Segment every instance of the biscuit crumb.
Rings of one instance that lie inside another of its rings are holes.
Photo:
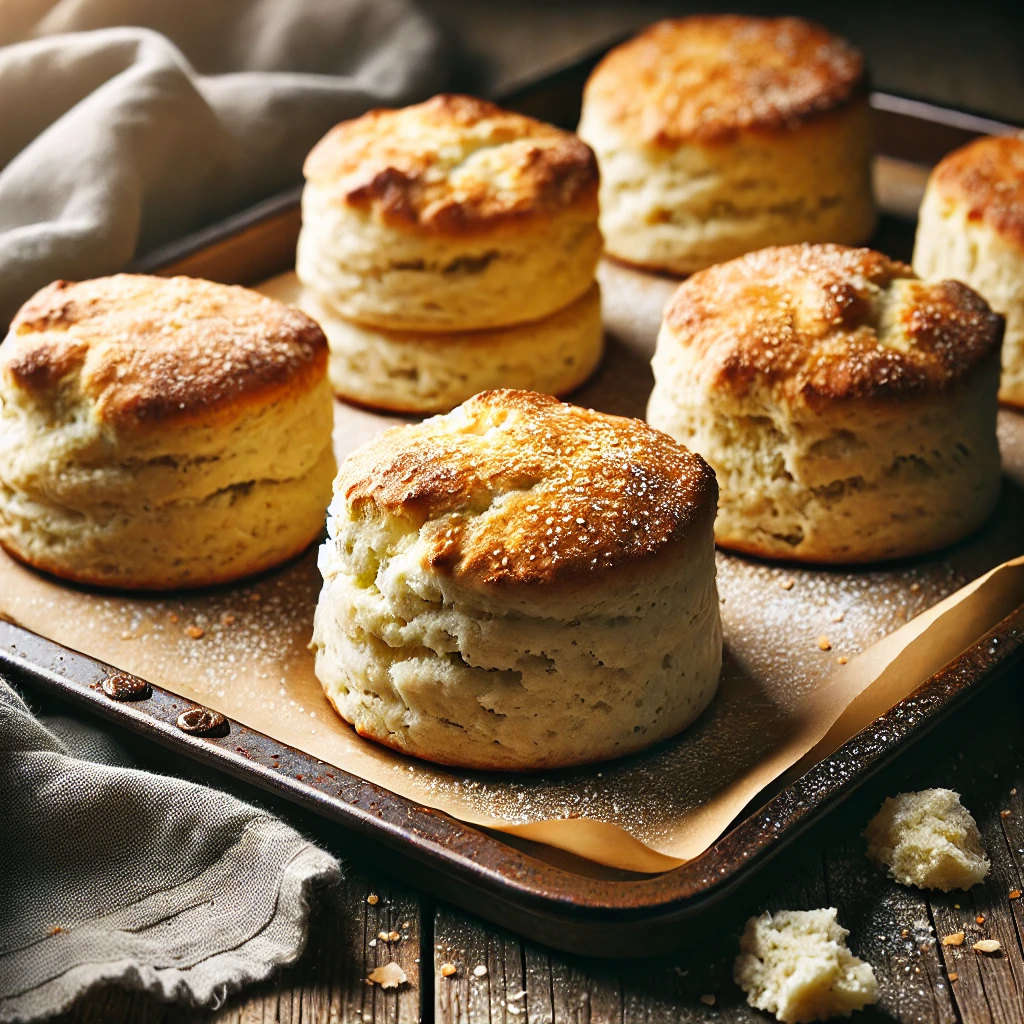
[[[839,656],[837,659],[837,664],[844,665],[848,663],[848,658],[845,656]]]
[[[1008,899],[1017,899],[1021,897],[1021,889],[1012,889],[1008,894]]]
[[[734,962],[733,978],[746,995],[749,1006],[771,1012],[781,1021],[807,1021],[841,1014],[846,1016],[878,1000],[878,986],[871,965],[855,957],[846,946],[848,931],[839,925],[835,908],[807,911],[781,911],[749,919],[740,942],[740,954]]]
[[[197,640],[202,638],[205,634],[205,630],[201,627],[193,625],[186,628],[186,632],[189,637]]]
[[[918,593],[921,589],[921,585],[917,582],[911,583],[909,588],[910,592],[914,593]]]
[[[390,931],[387,935],[387,940],[392,942],[399,941],[401,937],[399,932],[395,931]]]
[[[894,798],[887,798],[865,831],[868,857],[888,870],[891,877],[902,884],[948,892],[954,889],[968,889],[986,876],[990,867],[975,820],[960,802],[959,795],[949,789],[932,789],[914,793],[903,793]]]
[[[1001,819],[1005,819],[1011,816],[1011,810],[1005,809],[999,812]]]
[[[984,914],[980,914],[975,918],[975,922],[979,925],[984,924],[986,919]]]
[[[965,939],[965,934],[963,930],[943,936],[941,941],[943,946],[961,946]]]
[[[823,651],[831,651],[832,645],[827,636],[822,635],[818,637],[817,643],[819,648]]]
[[[236,616],[231,613],[224,613],[221,617],[221,624],[225,626],[230,626],[234,624],[236,620]]]
[[[699,998],[702,1003],[709,1006],[714,1006],[716,1001],[716,996],[713,994],[702,994]]]
[[[837,623],[843,622],[845,616],[844,612],[841,611],[832,616],[832,622]]]
[[[383,989],[396,988],[407,982],[408,978],[403,969],[393,961],[385,965],[376,968],[366,977],[368,982],[379,984]]]
[[[384,931],[380,931],[377,936],[380,941],[387,942],[389,938],[388,932]]]
[[[176,624],[179,620],[179,616],[173,612],[168,613],[168,619],[172,624]]]
[[[950,972],[948,975],[948,980],[951,982],[955,982],[958,978],[958,974],[955,972]]]
[[[67,929],[59,925],[55,925],[49,930],[48,934],[52,936],[63,933],[66,933]]]
[[[474,967],[472,972],[475,977],[481,978],[487,975],[488,971],[487,967],[481,964]]]
[[[795,580],[791,578],[785,578],[780,581],[779,586],[784,590],[788,591],[792,589],[795,585]]]
[[[366,902],[370,905],[375,905],[379,902],[379,898],[376,894],[372,893],[367,896]]]
[[[439,969],[441,976],[450,977],[456,974],[457,970],[454,964],[448,962],[442,963]]]
[[[991,954],[1000,951],[1001,945],[999,941],[994,939],[982,939],[973,944],[972,949],[980,953]]]

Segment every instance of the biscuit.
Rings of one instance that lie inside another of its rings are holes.
[[[329,376],[335,394],[344,399],[374,408],[405,413],[444,413],[479,392],[501,386],[562,396],[582,384],[600,363],[604,342],[599,285],[595,283],[588,292],[567,307],[537,321],[503,328],[438,335],[366,327],[338,316],[308,288],[299,296],[298,304],[317,320],[325,332],[330,347]]]
[[[295,267],[300,280],[344,318],[368,326],[400,331],[445,332],[492,328],[538,320],[570,304],[590,289],[602,247],[597,221],[598,170],[592,151],[573,134],[469,96],[441,95],[421,104],[398,110],[376,110],[336,126],[312,150],[305,163],[301,230]]]
[[[526,770],[592,762],[635,751],[679,732],[703,710],[716,692],[722,653],[713,543],[716,494],[714,475],[702,460],[644,423],[570,406],[536,393],[502,390],[476,396],[447,415],[391,429],[348,457],[340,468],[319,563],[324,581],[313,624],[317,675],[334,707],[364,736],[424,759],[468,768]]]
[[[333,406],[326,375],[327,345],[320,328],[304,314],[247,290],[193,279],[121,275],[78,283],[55,282],[23,305],[0,349],[0,543],[11,554],[33,566],[73,581],[128,589],[161,589],[200,586],[231,580],[267,569],[302,551],[321,533],[335,466],[331,441]]]
[[[946,156],[932,171],[921,207],[913,258],[914,270],[925,279],[951,278],[962,281],[983,295],[993,308],[1006,317],[1000,400],[1024,409],[1024,136],[982,138]]]
[[[595,151],[600,167],[601,227],[609,255],[637,265],[684,275],[764,246],[800,242],[862,243],[872,236],[876,219],[871,183],[872,132],[866,75],[861,54],[842,39],[803,19],[712,15],[661,21],[612,51],[597,65],[586,86],[578,133]]]
[[[860,562],[906,556],[941,548],[980,527],[993,508],[1000,490],[1000,459],[996,436],[996,395],[1003,322],[974,291],[957,282],[922,283],[908,267],[871,250],[829,245],[769,248],[702,271],[680,285],[667,307],[653,362],[655,385],[648,407],[648,421],[705,457],[716,471],[722,494],[715,535],[720,546],[765,557],[829,563]]]

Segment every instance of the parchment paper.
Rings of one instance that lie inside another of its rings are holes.
[[[474,824],[510,832],[619,869],[654,872],[671,868],[705,850],[761,789],[795,764],[817,761],[907,694],[1024,601],[1024,559],[991,571],[1021,553],[1024,516],[1024,417],[1003,411],[999,425],[1007,479],[999,509],[986,530],[937,556],[892,566],[854,570],[793,569],[719,553],[718,564],[726,649],[720,693],[705,714],[680,736],[639,755],[574,770],[518,775],[458,771],[407,758],[360,738],[334,713],[321,693],[307,646],[319,585],[314,551],[257,580],[200,593],[146,596],[100,593],[59,583],[0,555],[0,612],[30,629],[138,675],[408,798]],[[572,399],[609,412],[642,416],[651,381],[648,364],[664,302],[675,283],[608,264],[601,268],[610,349],[598,376]],[[334,439],[340,457],[397,420],[338,404]],[[284,299],[295,295],[288,275],[264,287]]]

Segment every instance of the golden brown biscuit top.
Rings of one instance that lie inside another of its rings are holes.
[[[949,154],[933,170],[929,184],[943,200],[966,204],[967,220],[984,223],[1020,246],[1024,246],[1024,134],[981,138]]]
[[[852,399],[894,399],[945,391],[957,385],[988,357],[998,358],[1005,323],[978,294],[959,282],[924,283],[908,266],[869,249],[807,244],[764,249],[696,273],[680,285],[665,310],[665,325],[675,342],[694,351],[702,377],[711,389],[743,395],[756,386],[767,386],[796,405]]]
[[[326,373],[327,342],[318,324],[301,312],[248,290],[185,277],[168,278],[124,274],[76,283],[57,281],[38,292],[18,312],[0,349],[0,372],[6,385],[31,396],[36,402],[61,408],[86,401],[99,421],[121,426],[153,425],[237,414],[242,408],[290,389],[304,390],[315,385]]]
[[[539,218],[574,208],[597,221],[597,164],[591,149],[573,134],[473,97],[443,94],[421,104],[397,110],[375,110],[334,127],[309,153],[303,169],[308,183],[325,190],[338,202],[372,214],[395,226],[453,235],[489,229],[501,224]]]
[[[598,116],[641,144],[671,148],[692,140],[708,143],[730,141],[740,130],[785,130],[841,107],[867,90],[863,55],[844,40],[801,18],[764,18],[735,15],[707,15],[660,21],[610,52],[596,67],[585,88],[584,107],[600,108]]]
[[[446,416],[391,429],[348,457],[342,465],[334,488],[355,511],[370,508],[413,520],[427,549],[427,561],[435,569],[470,585],[508,586],[599,581],[607,570],[663,556],[692,536],[697,523],[709,526],[716,513],[718,489],[712,469],[699,457],[640,420],[622,418],[564,404],[551,397],[526,391],[501,390],[480,393]]]

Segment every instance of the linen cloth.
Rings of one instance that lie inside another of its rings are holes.
[[[0,0],[0,329],[33,292],[56,278],[79,279],[118,271],[135,256],[298,182],[305,153],[331,125],[375,105],[393,105],[424,98],[445,85],[444,45],[430,21],[402,0]],[[338,862],[275,818],[213,789],[139,770],[104,734],[71,719],[36,720],[13,690],[0,679],[0,1021],[27,1020],[59,1012],[89,985],[112,980],[168,998],[206,1005],[296,957],[304,945],[311,887],[339,878]]]
[[[118,271],[135,256],[299,182],[305,154],[332,124],[374,106],[400,104],[436,93],[448,81],[442,37],[426,17],[402,0],[0,0],[0,333],[23,300],[55,278],[80,279]]]
[[[277,965],[294,960],[304,947],[310,897],[325,898],[326,887],[341,877],[338,862],[279,820],[219,790],[138,769],[112,738],[72,718],[36,719],[11,687],[0,681],[0,1021],[22,1021],[51,1015],[67,1007],[81,991],[102,981],[117,981],[168,1000],[217,1005],[245,983],[265,978]]]

